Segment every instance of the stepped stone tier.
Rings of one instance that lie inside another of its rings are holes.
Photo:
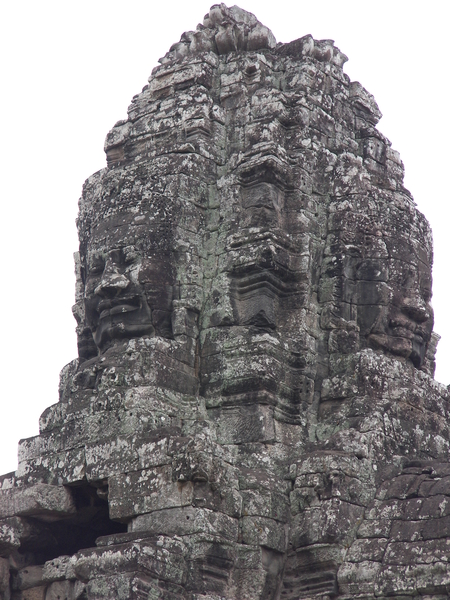
[[[375,128],[381,114],[372,95],[342,72],[346,56],[329,40],[316,41],[309,35],[283,45],[250,12],[215,4],[195,32],[186,32],[160,61],[142,92],[133,98],[126,121],[118,121],[106,138],[107,167],[91,176],[84,185],[78,220],[80,247],[76,257],[76,316],[79,357],[62,370],[59,402],[43,412],[38,436],[20,441],[18,470],[0,478],[0,597],[5,600],[154,600],[414,598],[443,600],[450,594],[450,463],[449,393],[432,378],[437,335],[432,332],[431,285],[432,245],[430,227],[403,185],[403,164],[388,140]]]

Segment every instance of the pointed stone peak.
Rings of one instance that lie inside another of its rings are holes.
[[[260,23],[254,15],[236,6],[229,8],[223,3],[213,5],[204,18],[203,23],[198,25],[195,31],[190,31],[183,33],[179,42],[172,45],[168,54],[160,60],[161,64],[171,60],[181,58],[190,54],[195,54],[203,52],[213,52],[220,55],[232,52],[251,51],[274,48],[276,44],[276,40],[270,29]]]

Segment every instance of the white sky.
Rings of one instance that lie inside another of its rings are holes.
[[[102,146],[107,133],[117,120],[124,118],[132,96],[141,90],[157,61],[186,30],[194,29],[211,6],[207,0],[161,2],[138,0],[4,0],[0,7],[0,29],[2,142],[0,146],[1,215],[0,230],[2,264],[1,291],[2,338],[1,347],[0,474],[16,469],[17,440],[38,434],[38,418],[45,408],[57,401],[58,371],[76,355],[75,322],[71,314],[74,292],[72,253],[78,248],[74,221],[83,180],[106,164]],[[450,384],[450,321],[447,306],[449,290],[447,254],[449,227],[448,145],[450,138],[448,92],[448,3],[444,0],[415,3],[410,0],[323,0],[319,2],[292,0],[241,0],[239,6],[252,12],[271,29],[278,41],[287,42],[310,33],[317,39],[330,39],[350,58],[344,69],[353,80],[359,80],[375,97],[384,116],[378,126],[400,153],[406,166],[406,184],[433,227],[435,245],[434,304],[436,316],[435,330],[441,335],[436,379]]]

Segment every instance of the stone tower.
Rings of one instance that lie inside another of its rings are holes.
[[[346,58],[330,40],[316,41],[309,35],[287,44],[277,44],[271,32],[249,12],[215,4],[195,32],[186,32],[163,58],[129,108],[127,121],[118,121],[106,138],[107,167],[91,176],[84,185],[78,220],[80,247],[76,257],[76,316],[79,357],[62,370],[59,402],[45,411],[40,420],[40,435],[20,442],[18,471],[0,478],[0,597],[5,600],[229,600],[292,600],[302,598],[447,598],[450,585],[450,463],[449,398],[446,388],[433,380],[436,335],[432,332],[431,285],[432,242],[430,228],[403,185],[403,164],[376,126],[381,115],[372,95],[342,72]]]

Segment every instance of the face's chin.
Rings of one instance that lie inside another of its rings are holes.
[[[146,300],[143,296],[128,297],[111,299],[96,299],[92,302],[87,304],[87,315],[89,324],[92,331],[95,344],[102,352],[114,342],[114,340],[118,340],[154,334],[154,328],[152,324],[151,311]]]

